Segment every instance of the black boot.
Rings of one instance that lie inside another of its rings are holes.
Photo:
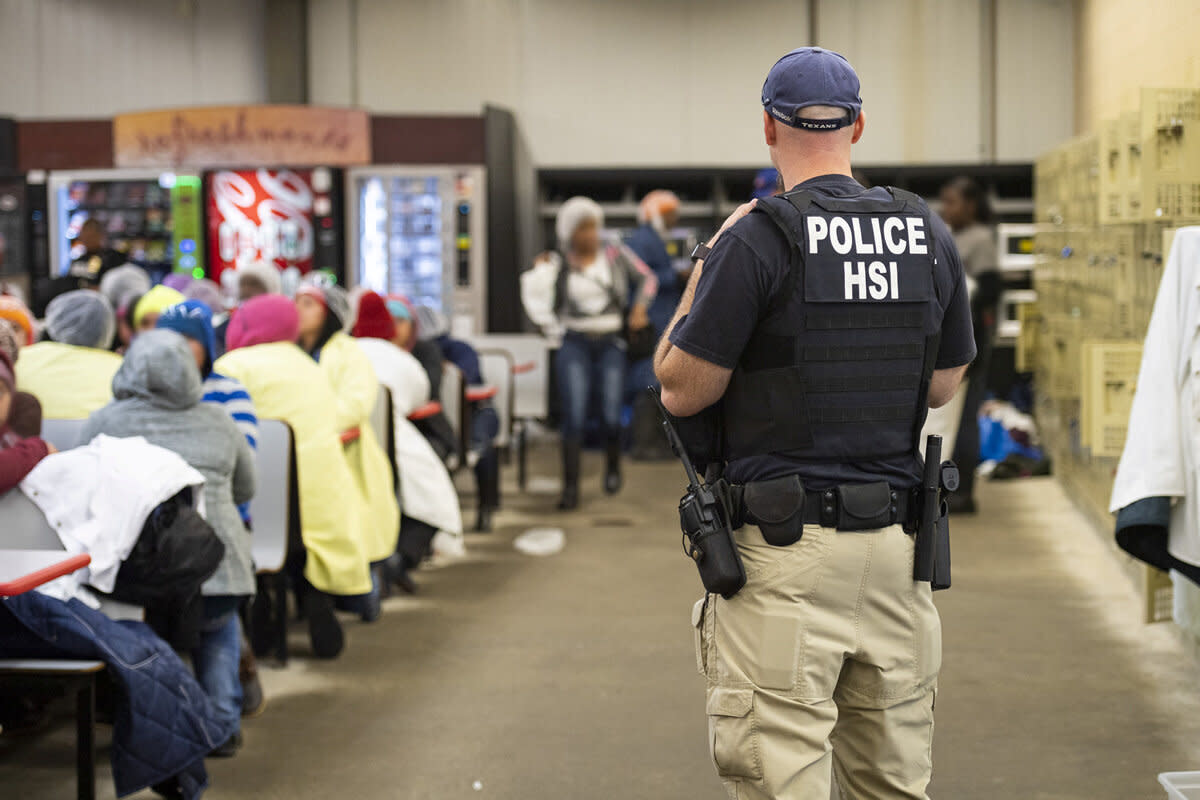
[[[562,444],[563,478],[562,497],[558,506],[559,510],[573,510],[579,506],[579,487],[580,467],[582,448],[582,440],[577,437],[564,437]]]
[[[606,451],[606,467],[604,479],[604,490],[606,494],[613,495],[620,491],[622,485],[621,464],[622,448],[619,434],[609,436]]]
[[[334,613],[334,602],[333,597],[311,587],[304,595],[303,605],[306,613],[313,653],[317,658],[328,659],[337,657],[342,651],[344,644],[344,636],[341,626]]]
[[[492,528],[492,513],[500,507],[499,462],[498,454],[494,450],[490,450],[475,466],[475,473],[479,497],[478,514],[475,529],[481,532],[490,532]]]

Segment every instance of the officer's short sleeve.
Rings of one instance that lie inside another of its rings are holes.
[[[935,243],[935,250],[939,265],[937,280],[941,297],[946,298],[938,356],[935,365],[935,369],[947,369],[964,366],[972,362],[977,354],[971,315],[968,292],[962,263],[949,231],[941,219],[934,216],[932,221]]]
[[[737,233],[736,227],[725,234],[704,263],[690,312],[676,326],[670,336],[671,344],[689,354],[728,370],[735,367],[756,326],[770,291],[771,280],[766,266],[755,252]]]

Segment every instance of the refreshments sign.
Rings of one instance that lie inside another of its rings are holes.
[[[370,125],[366,111],[302,106],[268,105],[194,108],[125,114],[113,118],[114,162],[117,167],[207,167],[285,164],[299,166],[366,164],[370,162]]]

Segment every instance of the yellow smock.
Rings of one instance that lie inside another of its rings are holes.
[[[296,449],[302,538],[308,553],[305,569],[306,579],[319,590],[336,595],[359,595],[371,591],[369,560],[361,534],[362,503],[346,501],[358,496],[355,480],[345,460],[336,421],[337,401],[320,367],[294,343],[282,342],[257,345],[232,351],[219,359],[213,368],[219,373],[243,382],[253,399],[259,418],[286,421],[292,428]]]
[[[366,510],[362,518],[362,534],[371,562],[384,560],[395,552],[399,531],[400,517],[393,472],[389,458],[379,442],[371,422],[371,415],[379,396],[380,385],[369,357],[355,340],[340,332],[334,334],[319,351],[319,362],[337,399],[336,424],[340,432],[358,427],[361,436],[345,445],[345,456],[361,492]]]
[[[31,393],[40,400],[44,419],[85,419],[93,412],[107,405],[112,399],[112,380],[123,361],[122,357],[110,351],[46,341],[20,349],[15,371],[19,390]]]

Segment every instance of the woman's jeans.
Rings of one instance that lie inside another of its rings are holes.
[[[625,383],[626,355],[625,344],[618,334],[596,337],[568,331],[556,356],[556,365],[562,422],[563,438],[582,438],[591,400],[594,393],[599,395],[601,417],[609,437],[619,434],[622,397]]]
[[[212,596],[203,598],[205,619],[202,625],[199,644],[192,652],[192,660],[197,680],[214,705],[218,718],[236,731],[240,730],[242,691],[239,672],[241,637],[241,630],[238,609],[245,598],[238,596]]]

